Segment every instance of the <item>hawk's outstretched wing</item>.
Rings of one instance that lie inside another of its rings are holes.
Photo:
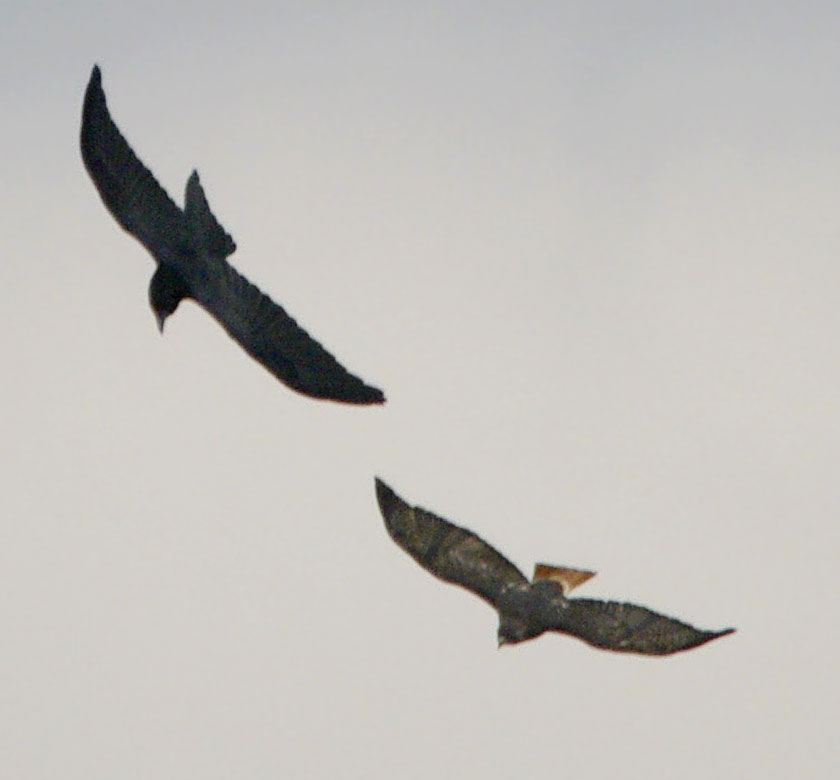
[[[122,227],[137,238],[160,263],[168,267],[181,278],[188,295],[209,312],[246,351],[289,387],[308,396],[349,403],[366,404],[385,402],[384,394],[348,371],[282,308],[230,266],[224,259],[236,249],[235,244],[211,213],[196,172],[187,183],[185,212],[177,206],[133,152],[109,114],[99,68],[94,66],[84,99],[81,135],[81,150],[85,165],[105,205]]]
[[[380,509],[391,537],[422,566],[440,579],[469,589],[497,608],[500,619],[498,635],[500,645],[533,639],[546,631],[556,631],[577,637],[593,646],[608,650],[650,655],[666,655],[695,647],[735,630],[704,631],[637,605],[584,599],[568,599],[566,593],[595,575],[592,571],[537,564],[533,583],[529,583],[521,572],[501,554],[475,534],[421,508],[407,504],[377,477],[376,490]]]
[[[652,611],[644,607],[632,604],[586,599],[570,599],[560,611],[556,625],[549,629],[577,637],[591,645],[608,650],[653,655],[666,655],[695,647],[716,638],[734,632],[731,628],[720,631],[703,631],[677,620]]]
[[[495,606],[500,593],[506,586],[528,582],[523,573],[501,554],[475,534],[421,508],[408,505],[388,486],[377,477],[376,489],[379,506],[389,533],[396,543],[413,557],[418,563],[440,579],[466,588]]]

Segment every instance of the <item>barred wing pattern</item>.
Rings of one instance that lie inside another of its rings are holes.
[[[701,630],[638,605],[585,599],[568,599],[566,593],[592,576],[594,572],[537,564],[533,584],[506,558],[475,534],[421,508],[407,504],[377,477],[376,489],[379,506],[390,536],[423,567],[442,580],[459,585],[480,596],[496,608],[499,615],[498,639],[500,644],[516,643],[532,639],[547,631],[561,632],[579,638],[593,646],[607,650],[652,655],[665,655],[692,648],[734,631],[730,629],[714,632]]]
[[[705,631],[638,605],[618,602],[576,598],[568,600],[561,612],[560,620],[551,630],[572,635],[595,647],[613,651],[655,655],[666,655],[696,647],[721,636],[732,633],[734,629],[726,629],[722,631]]]
[[[527,583],[527,579],[514,564],[475,534],[421,508],[408,505],[389,487],[377,477],[376,489],[379,506],[389,533],[393,540],[423,567],[440,579],[463,587],[478,595],[495,607],[502,590],[511,585]]]

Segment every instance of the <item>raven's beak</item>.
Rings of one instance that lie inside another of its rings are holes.
[[[161,334],[163,334],[164,328],[165,319],[166,319],[164,315],[161,315],[156,313],[155,316],[158,329]]]

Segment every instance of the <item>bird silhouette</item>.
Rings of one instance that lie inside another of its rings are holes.
[[[158,263],[149,288],[149,299],[160,330],[183,298],[192,299],[209,312],[246,351],[288,387],[307,396],[354,404],[383,403],[384,394],[347,371],[337,360],[295,322],[290,315],[235,270],[225,259],[235,251],[236,245],[211,212],[196,171],[187,180],[184,210],[174,203],[143,163],[138,159],[110,116],[101,82],[100,68],[94,65],[84,98],[80,143],[84,164],[108,210],[123,228],[141,242]]]
[[[732,628],[719,631],[705,631],[634,604],[566,597],[573,588],[594,576],[594,572],[537,563],[533,581],[529,582],[516,566],[474,533],[421,508],[407,504],[378,477],[375,481],[378,502],[387,529],[392,539],[424,568],[440,579],[464,587],[482,598],[495,608],[499,613],[498,645],[523,642],[550,630],[574,636],[593,646],[606,650],[651,655],[666,655],[686,650],[733,632]]]

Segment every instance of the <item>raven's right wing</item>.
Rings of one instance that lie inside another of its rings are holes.
[[[731,628],[720,631],[705,631],[637,605],[617,602],[585,599],[571,599],[560,609],[552,630],[578,637],[589,644],[602,649],[650,655],[667,655],[692,648],[735,631]]]
[[[84,98],[80,143],[84,164],[107,208],[122,227],[138,239],[156,259],[172,259],[182,254],[189,245],[189,237],[183,213],[137,157],[111,118],[101,83],[101,73],[98,66],[94,66]]]
[[[423,567],[440,579],[466,588],[495,606],[502,590],[509,585],[527,583],[527,579],[509,560],[475,534],[419,507],[408,505],[388,486],[377,478],[376,489],[379,506],[390,536]]]

